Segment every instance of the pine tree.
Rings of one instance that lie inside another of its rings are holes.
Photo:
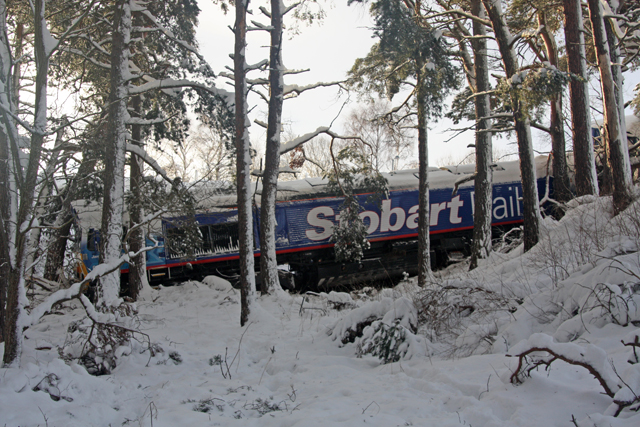
[[[616,214],[622,211],[630,204],[632,199],[631,192],[632,183],[628,149],[626,142],[626,130],[622,129],[618,99],[616,93],[614,76],[612,72],[611,58],[601,2],[597,0],[588,0],[590,19],[593,31],[593,40],[595,47],[603,97],[604,109],[605,148],[607,152],[606,160],[612,176],[613,190],[613,204]]]
[[[573,148],[574,154],[576,192],[578,196],[590,194],[598,194],[598,185],[595,166],[589,110],[589,95],[584,30],[582,14],[582,6],[580,0],[563,0],[565,42],[567,59],[569,72],[579,78],[570,80],[570,98]]]
[[[450,90],[458,87],[458,71],[449,60],[448,50],[441,33],[431,28],[418,25],[422,21],[420,4],[404,3],[394,0],[380,0],[372,3],[371,11],[375,19],[374,35],[379,41],[371,49],[367,57],[356,60],[350,72],[351,84],[359,90],[365,92],[374,91],[390,99],[400,92],[401,86],[413,86],[410,96],[402,102],[402,107],[412,108],[417,118],[419,170],[419,194],[418,241],[419,285],[424,286],[431,275],[429,228],[429,198],[427,127],[429,118],[441,116],[443,110],[444,98],[449,94]]]
[[[520,161],[521,179],[523,190],[524,248],[526,252],[538,243],[539,237],[541,216],[538,204],[537,183],[532,140],[530,128],[530,123],[525,106],[517,91],[510,91],[510,98],[515,130],[517,136]],[[497,44],[499,48],[507,80],[506,84],[510,84],[513,78],[517,79],[519,70],[518,60],[512,43],[513,37],[504,19],[500,0],[482,0],[491,21]]]

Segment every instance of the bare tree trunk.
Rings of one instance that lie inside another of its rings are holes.
[[[571,199],[570,181],[569,178],[566,157],[566,145],[564,133],[563,101],[562,96],[562,92],[550,98],[550,132],[552,143],[552,159],[553,175],[554,179],[553,183],[554,199],[560,202],[565,202]],[[546,17],[546,13],[542,10],[538,10],[538,21],[545,47],[547,58],[550,64],[555,68],[559,68],[557,49],[555,39],[549,28]],[[563,213],[561,210],[556,210],[556,217],[561,217]]]
[[[19,364],[22,347],[22,336],[21,319],[25,315],[22,301],[26,300],[25,287],[25,264],[27,257],[27,249],[29,226],[33,220],[33,212],[38,171],[47,123],[47,77],[49,62],[49,57],[45,47],[44,35],[47,30],[44,16],[44,0],[36,0],[34,3],[35,43],[34,47],[36,68],[34,121],[30,144],[29,157],[25,176],[20,189],[15,235],[15,260],[11,261],[7,292],[5,311],[5,349],[3,359],[5,366]],[[6,30],[6,22],[1,22],[0,30]],[[6,5],[0,3],[0,10],[5,10]],[[13,174],[21,174],[18,168]],[[5,17],[0,18],[4,21]]]
[[[583,20],[581,2],[577,0],[564,0],[564,23],[567,55],[569,71],[583,79],[582,81],[574,79],[570,80],[570,97],[572,120],[572,133],[574,156],[576,191],[578,196],[598,194],[598,182],[595,168],[594,153],[589,112],[589,97]]]
[[[73,220],[69,203],[62,208],[53,226],[55,232],[51,234],[47,250],[47,258],[45,266],[44,275],[45,279],[53,281],[61,281],[60,272],[64,263],[64,255]]]
[[[14,213],[15,213],[17,193],[15,186],[15,180],[11,178],[13,165],[11,150],[11,131],[17,132],[13,125],[13,119],[3,114],[2,121],[5,127],[5,131],[0,131],[0,219],[1,223],[0,230],[0,342],[4,342],[5,330],[5,320],[7,296],[9,279],[12,271],[11,267],[10,248],[13,244],[14,228],[11,223],[15,221]],[[20,62],[15,63],[12,70],[12,65],[9,40],[7,39],[6,16],[6,1],[0,0],[0,51],[0,78],[4,87],[12,86],[12,90],[6,92],[6,96],[2,96],[1,102],[10,107],[14,113],[18,110],[19,103],[20,71]],[[15,57],[21,57],[24,38],[24,24],[18,22],[15,33]]]
[[[283,17],[284,7],[281,0],[271,0],[271,44],[270,48],[269,77],[270,91],[265,162],[261,200],[260,235],[260,269],[263,293],[281,289],[277,269],[275,229],[276,225],[275,216],[275,210],[280,153],[280,140],[282,121],[282,109],[284,97],[282,50]]]
[[[100,262],[113,266],[121,256],[123,227],[124,197],[124,176],[126,137],[127,101],[128,94],[126,78],[129,72],[129,48],[131,29],[131,0],[118,0],[115,5],[113,40],[112,44],[109,104],[108,131],[105,143],[105,165],[103,177],[104,186],[100,249]],[[98,298],[97,305],[102,311],[120,304],[119,292],[120,288],[120,270],[115,268],[114,272],[101,276],[98,288]]]
[[[616,18],[612,18],[604,20],[609,48],[611,65],[611,70],[613,78],[621,130],[621,139],[623,148],[628,146],[626,127],[625,104],[623,91],[624,85],[624,77],[622,73],[622,60],[619,45],[613,27],[612,20]],[[618,14],[620,7],[625,1],[617,1],[607,0],[614,14]]]
[[[245,52],[246,44],[246,17],[248,0],[236,0],[236,7],[234,65],[235,93],[235,102],[236,114],[235,121],[236,129],[237,167],[237,192],[239,236],[241,307],[241,326],[245,325],[249,319],[255,296],[255,272],[254,267],[252,209],[250,193],[250,167],[251,163],[248,127],[246,68]]]
[[[63,130],[59,129],[57,133],[54,148],[47,162],[47,165],[42,175],[42,184],[36,202],[35,214],[40,217],[44,216],[47,211],[47,206],[55,206],[54,209],[58,208],[51,200],[51,194],[53,190],[54,182],[54,174],[59,161],[59,158],[62,151],[63,137]],[[33,229],[30,236],[26,264],[28,270],[24,273],[28,276],[35,273],[35,266],[38,262],[41,237],[42,233],[40,227]]]
[[[473,35],[478,38],[471,40],[474,54],[474,66],[476,81],[476,95],[475,99],[476,119],[475,147],[476,153],[476,168],[474,204],[474,224],[472,248],[469,270],[477,268],[479,259],[486,259],[491,252],[492,192],[492,135],[488,131],[492,125],[488,118],[491,114],[490,99],[488,92],[490,88],[487,52],[486,29],[484,23],[473,21]],[[485,15],[481,0],[473,0],[471,4],[471,11],[474,16],[485,19]]]
[[[143,209],[141,204],[143,179],[143,162],[141,158],[135,154],[131,154],[130,161],[130,180],[131,202],[129,207],[130,227],[131,231],[129,237],[129,248],[131,252],[136,253],[145,247],[146,242],[145,238],[144,227],[140,227],[133,229],[134,226],[142,223],[144,215]],[[131,259],[129,269],[128,294],[134,301],[137,300],[141,290],[148,284],[146,273],[146,254],[143,252]],[[140,124],[134,124],[131,131],[132,139],[131,143],[142,147],[142,130]],[[132,109],[137,118],[141,116],[141,103],[140,96],[135,96],[132,100]]]
[[[630,203],[632,199],[631,192],[631,170],[629,160],[628,148],[623,144],[626,140],[621,125],[618,102],[616,98],[615,82],[612,72],[610,55],[606,31],[603,18],[603,9],[599,0],[588,0],[589,9],[600,76],[604,107],[604,123],[605,133],[604,138],[608,155],[606,160],[610,168],[613,186],[613,206],[616,214],[625,209]]]
[[[60,211],[53,225],[47,250],[47,257],[45,265],[44,277],[49,280],[55,281],[59,281],[59,271],[63,264],[64,256],[71,226],[73,219],[72,206],[71,202],[76,199],[76,194],[79,183],[95,170],[96,159],[91,159],[87,157],[86,153],[83,153],[83,159],[75,176],[67,186],[63,199],[60,203],[61,206]]]
[[[0,343],[4,341],[4,325],[7,285],[10,274],[9,233],[8,225],[9,219],[11,202],[9,192],[9,163],[8,140],[7,136],[4,132],[0,130]]]
[[[518,143],[518,149],[520,160],[521,179],[523,190],[524,251],[528,251],[539,242],[539,226],[541,219],[539,208],[533,146],[528,118],[521,102],[516,93],[512,92],[511,97],[511,104]],[[482,0],[491,22],[501,55],[507,79],[512,78],[519,70],[517,57],[511,43],[512,37],[504,20],[499,0]]]
[[[16,321],[10,318],[7,311],[7,304],[9,280],[13,272],[11,255],[15,236],[15,220],[17,192],[15,182],[16,166],[13,153],[16,131],[12,117],[3,111],[1,116],[4,129],[0,129],[0,317],[0,342],[4,342],[6,336],[14,333],[10,325]],[[0,80],[5,88],[11,83],[12,60],[10,46],[7,36],[6,18],[7,14],[5,0],[0,0]],[[0,102],[15,112],[15,105],[12,101],[11,92],[4,91],[0,93]]]
[[[21,80],[21,62],[16,62],[13,67],[13,72],[11,84],[12,88],[11,96],[13,105],[16,111],[19,111],[20,107],[19,103],[19,99]],[[16,27],[15,36],[15,53],[14,57],[19,58],[23,56],[24,33],[24,23],[18,23]]]
[[[424,84],[421,77],[423,73],[423,63],[418,63],[417,82],[418,147],[419,173],[419,182],[418,187],[419,191],[418,242],[418,285],[422,287],[426,285],[432,278],[430,250],[429,197],[428,166],[428,143],[427,136],[428,128],[426,108],[426,98]]]

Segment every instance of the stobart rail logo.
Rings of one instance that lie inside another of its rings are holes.
[[[392,207],[392,198],[382,201],[381,210],[365,210],[359,215],[367,226],[367,233],[371,235],[404,231],[413,233],[418,227],[418,216],[417,191],[410,197],[404,196],[401,204],[394,198],[395,204],[405,205]],[[431,191],[431,198],[439,202],[430,204],[429,217],[429,226],[435,229],[448,229],[465,228],[473,225],[474,203],[474,191],[465,191],[451,199],[451,190]],[[339,207],[323,205],[315,207],[308,211],[306,218],[307,224],[311,227],[305,230],[306,237],[312,241],[320,241],[328,239],[332,235],[334,224],[340,221]],[[494,223],[517,220],[521,218],[521,207],[518,187],[514,185],[507,186],[495,186],[494,191],[492,214]]]

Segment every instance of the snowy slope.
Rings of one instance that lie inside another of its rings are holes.
[[[517,386],[508,382],[518,360],[507,356],[527,348],[527,339],[566,345],[579,354],[591,343],[616,370],[608,373],[627,395],[640,392],[639,367],[628,363],[632,351],[619,341],[639,331],[640,257],[638,250],[637,205],[621,223],[611,219],[607,199],[584,199],[573,203],[573,208],[562,222],[545,221],[548,239],[524,256],[517,249],[508,254],[496,254],[473,274],[465,273],[462,265],[445,271],[428,295],[440,297],[439,313],[446,326],[416,314],[411,302],[425,296],[412,282],[372,295],[355,298],[343,292],[311,297],[303,302],[301,296],[262,297],[252,323],[240,329],[239,293],[219,278],[159,289],[138,305],[137,326],[155,344],[153,357],[144,338],[121,350],[117,367],[108,375],[93,377],[78,363],[65,364],[60,358],[58,349],[81,350],[82,342],[72,344],[74,333],[67,328],[85,317],[77,302],[67,302],[27,331],[21,369],[0,369],[0,426],[351,426],[356,425],[389,426],[640,426],[640,414],[626,409],[616,418],[611,413],[612,400],[586,369],[555,360],[546,371],[542,366]],[[404,360],[384,365],[370,354],[357,358],[358,342],[343,345],[340,338],[351,325],[373,315],[390,323],[397,317],[409,331],[419,321],[417,337],[409,333],[412,340]],[[600,303],[606,297],[614,303],[605,311]],[[587,361],[597,360],[585,352]]]

